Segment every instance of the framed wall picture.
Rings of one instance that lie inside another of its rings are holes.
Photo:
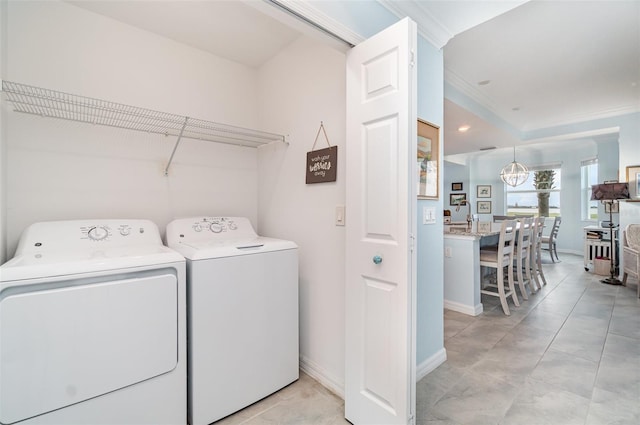
[[[490,221],[478,221],[477,228],[478,233],[490,233],[492,230],[492,222]]]
[[[477,185],[477,198],[491,198],[491,185]]]
[[[491,201],[477,201],[477,213],[480,214],[491,214],[492,210]]]
[[[629,185],[630,199],[640,200],[640,165],[636,165],[634,166],[630,166],[626,167],[626,178]]]
[[[418,118],[417,129],[417,158],[418,180],[417,191],[418,199],[438,199],[439,175],[439,127]]]
[[[463,189],[463,183],[461,182],[456,182],[451,184],[451,190],[454,191],[462,191]]]
[[[451,193],[450,196],[450,205],[455,206],[459,205],[462,201],[466,201],[466,193]]]

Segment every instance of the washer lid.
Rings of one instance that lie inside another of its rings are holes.
[[[18,255],[0,267],[0,282],[71,275],[75,274],[117,270],[145,266],[159,265],[184,261],[183,257],[176,252],[162,245],[153,244],[151,245],[141,245],[95,248],[91,251],[83,250],[57,251],[36,251]]]
[[[253,238],[245,238],[233,240],[219,241],[180,241],[169,246],[178,252],[188,259],[193,260],[220,258],[255,254],[293,249],[297,249],[297,245],[291,241],[262,237],[257,237]]]

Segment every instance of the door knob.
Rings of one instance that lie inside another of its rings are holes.
[[[377,255],[373,257],[373,262],[376,264],[380,264],[382,261],[383,260],[381,256]]]

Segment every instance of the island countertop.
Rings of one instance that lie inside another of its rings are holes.
[[[470,231],[465,221],[460,223],[445,224],[443,227],[444,231],[444,238],[449,239],[479,239],[483,237],[498,235],[500,232],[501,223],[491,223],[487,222],[486,225],[490,225],[490,230],[484,229],[478,230],[479,222],[473,222]],[[480,227],[482,227],[481,223]]]

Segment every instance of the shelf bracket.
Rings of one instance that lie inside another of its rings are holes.
[[[178,136],[178,138],[172,152],[167,164],[167,165],[164,171],[164,175],[168,177],[168,171],[173,159],[186,127],[189,119],[189,117],[185,117],[185,120]]]

